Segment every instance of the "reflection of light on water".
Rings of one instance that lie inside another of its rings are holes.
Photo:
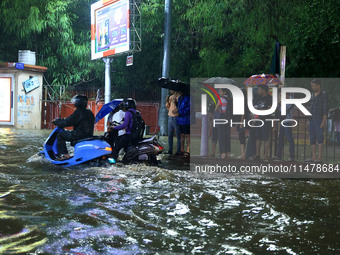
[[[229,245],[222,245],[222,249],[223,248],[225,253],[223,253],[228,255],[230,254],[234,254],[238,255],[236,254],[252,255],[253,253],[243,248]]]
[[[207,219],[203,219],[199,221],[200,224],[207,227],[215,227],[219,225],[215,223],[211,220]]]
[[[7,146],[12,144],[12,142],[9,138],[13,133],[12,129],[8,128],[0,128],[0,149],[4,151],[5,150],[7,149]]]
[[[46,244],[47,238],[42,237],[40,233],[37,228],[30,228],[26,227],[20,219],[9,215],[9,211],[3,208],[12,208],[7,204],[7,200],[11,200],[15,196],[15,192],[22,192],[23,190],[19,188],[19,185],[14,185],[7,187],[1,187],[0,192],[0,254],[25,254],[32,251],[36,250],[36,248]]]
[[[166,214],[172,216],[177,215],[183,215],[189,212],[190,212],[190,210],[186,205],[182,204],[176,204],[176,208],[171,212],[169,212]]]
[[[169,230],[171,229],[167,230],[167,234],[171,236],[177,236],[178,234],[179,233],[173,230]]]
[[[4,236],[0,238],[0,254],[22,254],[30,252],[43,245],[47,242],[47,238],[42,238],[44,239],[39,238],[38,232],[34,229],[29,229],[25,228],[20,232],[13,235],[5,236]]]
[[[34,250],[39,247],[45,244],[48,238],[43,238],[37,229],[38,228],[27,228],[23,226],[20,220],[14,217],[6,215],[6,211],[0,211],[0,220],[1,224],[0,231],[0,254],[20,254],[27,253]]]
[[[13,132],[11,128],[0,128],[0,135],[8,135],[13,134]]]

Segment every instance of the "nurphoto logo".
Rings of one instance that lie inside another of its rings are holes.
[[[281,87],[281,115],[286,116],[287,105],[294,105],[306,116],[311,116],[311,114],[303,104],[309,102],[311,95],[310,91],[304,88],[294,87]],[[241,89],[234,85],[228,84],[215,84],[213,89],[210,85],[209,88],[217,97],[220,102],[220,97],[214,88],[219,89],[227,89],[230,91],[233,98],[233,115],[245,115],[245,96]],[[272,106],[268,109],[262,109],[258,106],[254,106],[253,101],[254,97],[252,87],[247,87],[247,95],[246,99],[249,110],[253,115],[266,116],[273,114],[276,110],[278,106],[278,87],[272,87]],[[263,120],[256,118],[248,120],[247,124],[251,127],[260,127],[264,125],[264,121],[271,122],[273,127],[275,122],[280,122],[280,119],[271,118]],[[225,125],[229,123],[231,127],[235,125],[241,125],[246,126],[246,119],[241,122],[236,122],[231,119],[213,119],[213,128],[217,125]],[[201,115],[207,115],[207,94],[215,100],[210,92],[206,89],[202,89],[206,94],[201,94]],[[297,121],[293,119],[285,119],[281,121],[281,125],[285,127],[294,127],[298,125]],[[287,98],[287,94],[292,93],[305,95],[301,98]]]

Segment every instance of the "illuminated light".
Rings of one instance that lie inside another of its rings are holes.
[[[161,151],[165,149],[161,146],[159,145],[153,145],[156,151],[157,149],[159,151],[160,150]]]
[[[108,151],[112,151],[112,148],[110,147],[106,147],[105,150]]]

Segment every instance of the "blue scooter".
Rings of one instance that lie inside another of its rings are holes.
[[[43,145],[44,149],[40,154],[44,155],[47,160],[53,164],[65,167],[74,166],[83,163],[97,160],[106,159],[111,155],[112,149],[108,142],[106,142],[104,136],[95,136],[88,138],[76,141],[76,143],[70,144],[74,146],[74,156],[69,159],[61,161],[56,160],[57,150],[57,136],[59,132],[63,131],[63,128],[56,127],[52,132]]]

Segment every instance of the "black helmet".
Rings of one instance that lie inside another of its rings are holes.
[[[74,106],[78,108],[82,108],[86,109],[87,108],[88,98],[84,95],[78,95],[80,94],[76,95],[71,99],[71,101],[74,105]]]
[[[123,102],[123,106],[125,110],[132,109],[136,109],[136,102],[135,100],[131,98],[126,98],[128,99],[124,99]]]

